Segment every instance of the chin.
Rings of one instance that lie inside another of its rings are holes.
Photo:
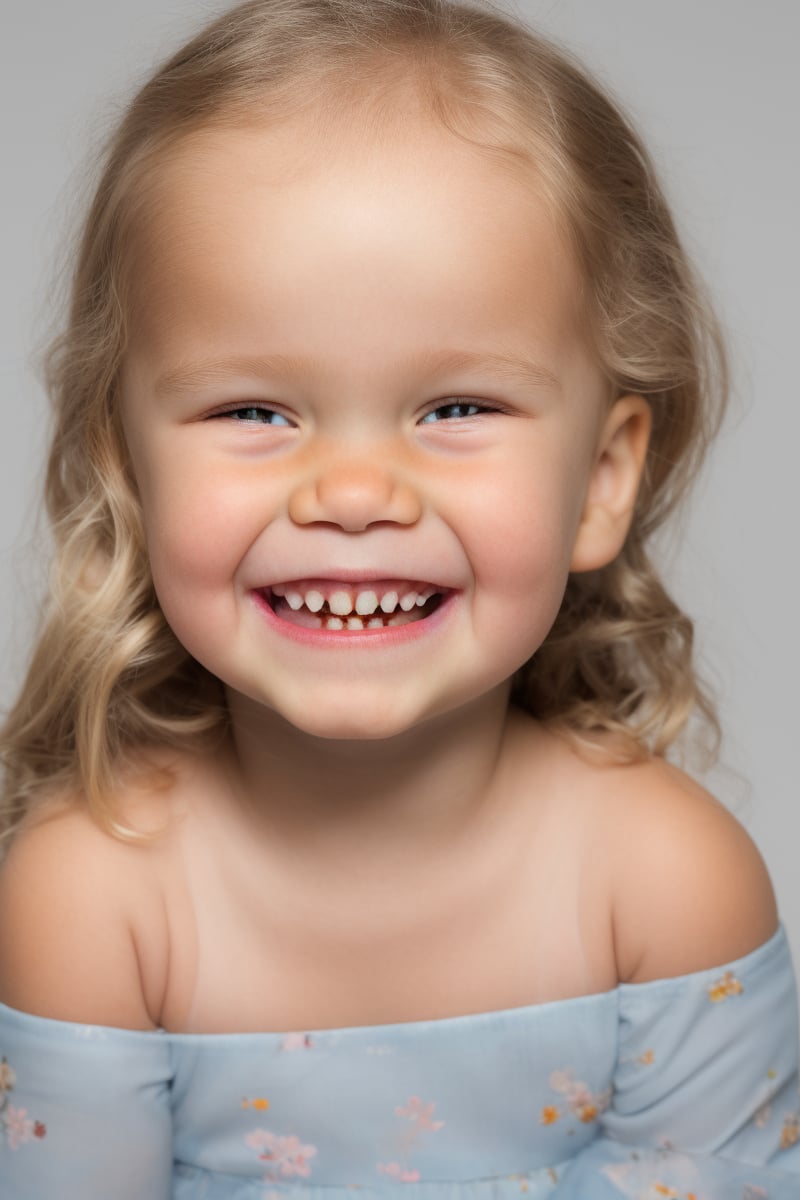
[[[306,714],[284,714],[289,723],[298,731],[312,737],[332,741],[377,741],[386,740],[407,732],[414,722],[402,720],[398,714],[378,714],[374,711],[364,714],[335,712],[326,715],[316,714],[313,720]]]

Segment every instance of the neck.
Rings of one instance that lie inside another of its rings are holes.
[[[390,846],[393,857],[407,849],[436,848],[479,828],[498,791],[497,782],[507,724],[508,690],[504,688],[394,738],[362,741],[321,739],[306,734],[237,693],[229,694],[236,789],[249,816],[282,845],[303,845],[306,852],[354,849],[359,855]]]

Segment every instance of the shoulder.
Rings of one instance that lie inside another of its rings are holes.
[[[772,936],[778,925],[775,897],[765,864],[748,833],[723,804],[686,774],[659,758],[623,764],[611,754],[580,749],[569,737],[540,729],[535,740],[527,731],[529,745],[548,760],[554,801],[573,832],[582,886],[590,890],[599,926],[608,930],[609,948],[619,982],[638,982],[681,975],[726,964],[754,950]]]
[[[603,815],[602,846],[609,859],[613,929],[618,975],[621,981],[634,982],[679,975],[722,965],[748,953],[773,936],[778,922],[774,893],[766,867],[750,836],[726,808],[686,774],[658,759],[608,770],[598,776],[599,806]]]
[[[32,1014],[70,1021],[144,1029],[154,1027],[151,1011],[155,997],[148,994],[141,967],[140,943],[144,937],[157,945],[164,927],[158,887],[153,886],[158,860],[149,843],[127,843],[99,829],[81,804],[64,801],[24,824],[13,840],[0,869],[0,1001]]]

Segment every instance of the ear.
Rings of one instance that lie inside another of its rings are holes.
[[[573,550],[570,570],[576,572],[598,569],[613,561],[623,546],[631,521],[646,456],[652,421],[650,408],[645,399],[637,395],[629,395],[616,400],[606,416],[600,436],[590,477],[584,507]]]

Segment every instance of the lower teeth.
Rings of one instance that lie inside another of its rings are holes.
[[[383,618],[376,617],[364,618],[357,616],[351,616],[344,620],[337,616],[326,616],[319,618],[320,627],[327,630],[338,631],[346,629],[353,631],[362,631],[366,629],[376,629],[407,622],[402,622],[395,616]]]

